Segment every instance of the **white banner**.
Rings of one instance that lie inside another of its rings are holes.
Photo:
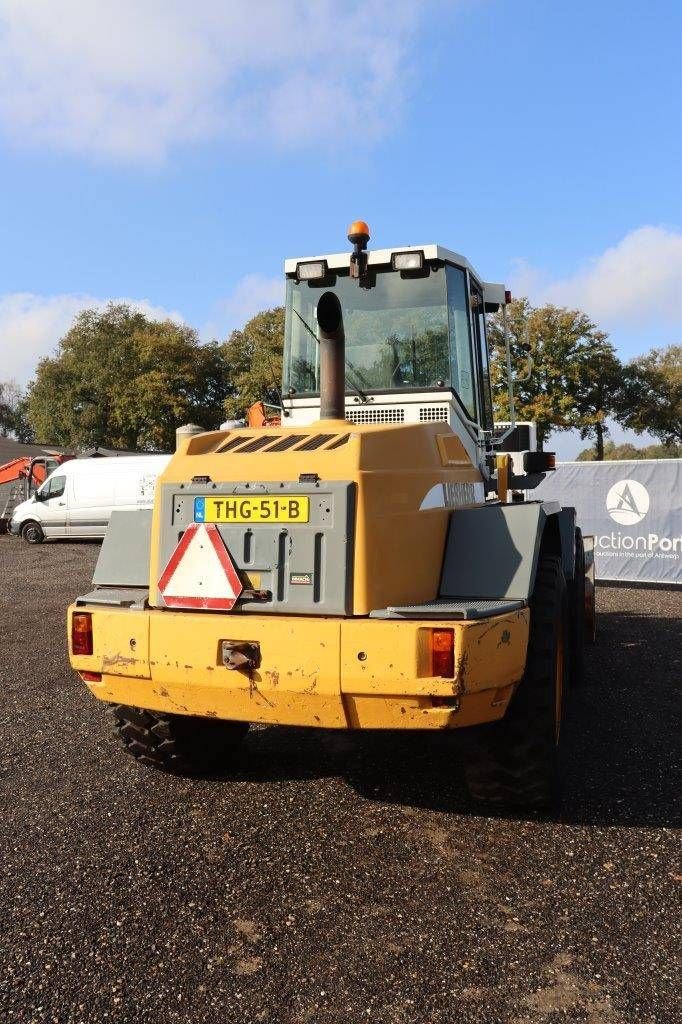
[[[682,459],[658,460],[561,463],[529,497],[558,500],[563,505],[576,507],[578,523],[584,534],[594,534],[596,577],[604,580],[682,584]]]

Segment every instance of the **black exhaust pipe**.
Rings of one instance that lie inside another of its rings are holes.
[[[345,419],[345,339],[341,304],[335,292],[327,291],[320,298],[317,308],[317,320],[319,331],[320,365],[320,419],[332,419],[341,420]]]

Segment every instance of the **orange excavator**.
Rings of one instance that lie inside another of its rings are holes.
[[[0,491],[0,533],[5,532],[14,507],[20,502],[29,498],[55,468],[74,456],[46,450],[44,454],[33,456],[20,456],[0,466],[0,485],[13,484],[6,496]]]
[[[267,412],[267,408],[279,408],[268,404],[261,401],[257,401],[248,408],[246,414],[246,426],[250,428],[259,427],[280,426],[282,417],[278,414],[271,414]]]

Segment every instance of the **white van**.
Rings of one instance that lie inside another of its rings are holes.
[[[170,461],[171,455],[149,455],[74,459],[63,464],[53,471],[31,498],[15,507],[10,524],[10,532],[21,536],[29,543],[41,543],[44,539],[63,538],[103,538],[113,509],[130,510],[153,507],[155,481]]]

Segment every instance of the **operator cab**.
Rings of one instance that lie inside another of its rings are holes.
[[[288,259],[284,265],[287,279],[283,383],[283,405],[287,426],[303,426],[318,420],[320,413],[320,383],[317,302],[325,292],[334,291],[342,305],[345,339],[346,419],[356,423],[391,423],[448,422],[464,443],[475,465],[481,462],[493,425],[485,313],[495,311],[505,300],[504,285],[484,283],[464,257],[434,244],[363,252],[362,240],[352,253],[341,253],[314,258]],[[351,228],[350,241],[370,236],[354,234]]]

